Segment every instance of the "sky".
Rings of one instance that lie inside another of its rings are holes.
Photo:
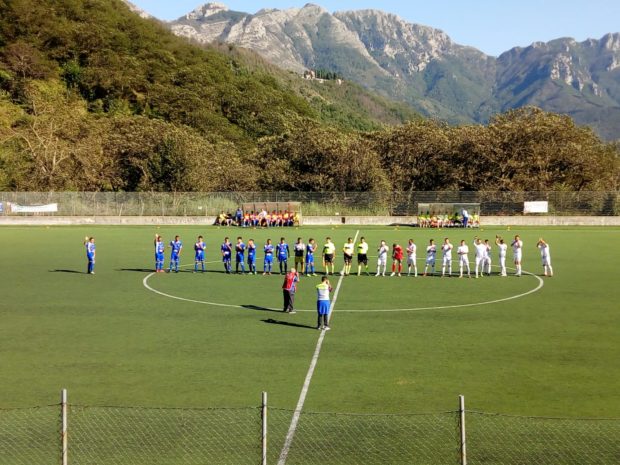
[[[396,14],[409,22],[426,25],[443,30],[457,43],[475,47],[490,55],[496,56],[516,46],[527,46],[536,41],[547,41],[563,37],[572,37],[580,41],[590,38],[598,39],[608,32],[620,32],[620,0],[473,0],[469,1],[461,0],[354,0],[337,1],[327,0],[312,1],[331,12],[372,8]],[[168,20],[175,19],[208,1],[194,0],[131,0],[138,6],[159,19]],[[221,1],[232,10],[254,13],[263,8],[275,8],[282,9],[304,6],[309,1],[283,0],[229,0]]]

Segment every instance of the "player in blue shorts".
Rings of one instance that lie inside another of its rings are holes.
[[[232,271],[232,267],[231,263],[232,255],[232,251],[233,247],[228,237],[226,237],[223,244],[222,243],[221,250],[222,258],[226,274],[230,274]]]
[[[308,276],[313,275],[311,276],[316,276],[315,269],[314,253],[316,252],[317,246],[314,239],[310,238],[308,243],[306,247],[305,268],[305,274]]]
[[[94,274],[96,250],[95,241],[93,237],[89,237],[87,236],[84,243],[88,262],[87,269],[87,274]]]
[[[236,273],[239,273],[239,267],[241,267],[241,273],[245,273],[245,255],[246,245],[242,242],[242,237],[237,237],[237,243],[235,247],[236,255]]]
[[[198,271],[198,267],[200,263],[203,272],[205,272],[205,251],[206,247],[202,236],[198,236],[197,241],[194,246],[195,254],[195,262],[194,273]]]
[[[279,245],[278,243],[276,247],[276,252],[279,264],[280,272],[282,274],[286,274],[288,271],[288,259],[290,252],[289,245],[285,241],[285,237],[281,237]]]
[[[264,260],[264,270],[263,275],[267,275],[267,274],[271,275],[273,262],[274,247],[272,243],[271,239],[267,239],[267,241],[264,247],[264,251],[265,255]]]
[[[183,246],[179,236],[177,235],[174,240],[170,242],[171,251],[171,255],[169,268],[168,272],[172,272],[173,268],[177,274],[179,271],[179,264],[181,251]]]
[[[256,246],[253,239],[249,239],[247,246],[248,256],[248,263],[249,273],[252,274],[256,275]]]
[[[164,255],[165,246],[160,235],[156,234],[154,243],[155,249],[156,273],[163,273],[164,261],[165,260]]]

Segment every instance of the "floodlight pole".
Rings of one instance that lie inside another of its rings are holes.
[[[460,445],[461,465],[467,465],[466,440],[465,414],[465,399],[463,395],[459,395],[459,413],[460,419],[459,423],[460,431]]]
[[[267,392],[262,392],[262,410],[261,414],[262,422],[262,465],[267,465],[267,430],[268,432],[267,423],[268,410],[267,407]]]
[[[61,428],[61,453],[62,465],[68,465],[68,437],[67,432],[68,428],[67,405],[67,390],[62,388],[61,393],[61,419],[62,423]]]

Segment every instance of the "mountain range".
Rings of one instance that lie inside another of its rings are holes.
[[[489,56],[474,48],[457,44],[443,31],[422,25],[408,23],[395,15],[376,10],[347,11],[332,13],[314,4],[284,10],[264,9],[252,14],[230,10],[221,3],[208,3],[167,24],[174,33],[200,43],[226,43],[253,50],[269,61],[283,68],[299,73],[309,69],[319,69],[333,72],[391,99],[407,103],[423,115],[445,120],[451,123],[485,123],[496,113],[532,104],[546,110],[571,115],[577,123],[592,126],[604,139],[620,139],[620,33],[608,34],[598,40],[590,39],[581,43],[566,37],[546,43],[537,42],[525,48],[514,48],[497,57]]]

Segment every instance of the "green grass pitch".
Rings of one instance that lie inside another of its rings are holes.
[[[271,405],[294,409],[317,341],[314,287],[320,278],[301,278],[296,305],[302,312],[288,316],[272,310],[281,307],[281,276],[225,276],[218,253],[223,236],[253,238],[259,243],[258,266],[262,272],[262,245],[268,236],[276,242],[283,234],[291,245],[298,236],[315,238],[321,245],[328,234],[338,246],[337,269],[342,269],[342,243],[359,232],[355,227],[253,230],[249,229],[179,226],[156,229],[152,227],[3,227],[0,232],[3,247],[0,310],[1,408],[56,403],[60,388],[68,387],[71,402],[84,405],[162,406],[246,406],[259,404],[261,391],[269,392]],[[431,236],[439,243],[447,235],[455,245],[464,238],[470,246],[475,234],[493,240],[497,233],[508,239],[518,232],[524,240],[524,270],[537,274],[542,272],[536,241],[542,235],[550,243],[555,274],[539,291],[513,299],[538,287],[539,279],[534,276],[472,279],[344,277],[333,314],[332,331],[327,334],[304,408],[309,411],[360,412],[435,412],[455,409],[458,394],[465,394],[470,409],[511,414],[549,416],[620,417],[620,371],[618,253],[619,228],[580,228],[452,230],[428,230],[387,228],[359,228],[374,250],[380,239],[405,245],[410,236],[418,243],[418,265],[423,268],[424,248]],[[150,276],[147,285],[163,293],[204,303],[169,298],[146,289],[144,281],[153,267],[153,232],[160,232],[167,242],[180,233],[185,246],[181,263],[192,265],[195,237],[204,234],[207,245],[208,274],[192,274],[186,265],[181,273]],[[96,276],[85,275],[86,262],[82,242],[85,235],[96,236],[97,262]],[[233,305],[226,308],[203,302]],[[484,305],[476,303],[504,300]]]

